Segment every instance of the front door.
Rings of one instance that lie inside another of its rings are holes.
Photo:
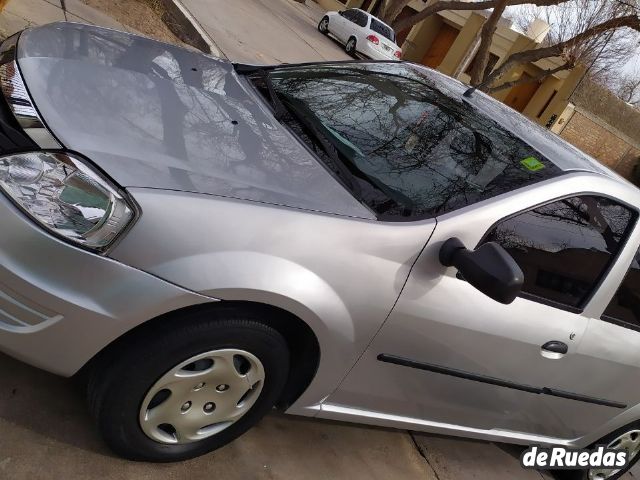
[[[504,101],[504,103],[519,112],[522,113],[525,109],[539,88],[540,87],[540,83],[536,81],[529,81],[534,79],[528,74],[525,71],[520,78],[525,82],[515,86],[511,89]]]
[[[611,375],[621,371],[614,364],[622,358],[629,369],[640,364],[639,334],[632,340],[619,339],[620,349],[614,357],[606,351],[617,343],[594,333],[586,338],[587,328],[594,316],[597,293],[607,289],[599,286],[610,270],[630,252],[623,249],[638,213],[603,195],[577,193],[557,200],[566,192],[553,186],[537,187],[535,199],[527,191],[440,217],[434,235],[417,261],[391,315],[354,368],[322,408],[327,412],[353,407],[352,415],[389,420],[390,424],[423,426],[433,430],[447,432],[476,430],[511,437],[513,432],[566,439],[575,438],[597,428],[640,400],[640,385],[624,383],[612,389],[613,378],[597,378],[602,372]],[[469,249],[485,241],[497,241],[514,257],[526,275],[522,295],[508,306],[491,300],[460,278],[455,269],[442,267],[437,258],[443,241],[458,236]],[[638,294],[626,303],[637,305]],[[583,186],[576,180],[576,193]]]
[[[440,66],[456,39],[459,33],[459,30],[443,22],[439,31],[422,60],[422,64],[426,66],[434,69]]]

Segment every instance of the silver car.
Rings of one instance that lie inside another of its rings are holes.
[[[235,64],[126,33],[67,23],[29,29],[7,40],[0,49],[0,74],[3,97],[0,113],[0,349],[12,356],[56,374],[87,376],[89,406],[109,447],[126,458],[171,462],[197,456],[232,441],[275,407],[294,414],[516,443],[584,447],[600,442],[637,454],[640,444],[640,255],[640,190],[553,135],[480,92],[465,92],[465,85],[424,67],[400,62],[347,62],[263,67]],[[588,471],[589,478],[615,478],[621,471]]]

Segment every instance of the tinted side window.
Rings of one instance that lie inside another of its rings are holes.
[[[580,307],[589,297],[623,245],[627,235],[635,220],[635,214],[629,209],[609,199],[590,196],[579,196],[554,202],[507,219],[498,224],[489,234],[485,241],[494,241],[502,245],[513,257],[522,269],[525,276],[523,293],[573,307]]]
[[[353,10],[354,14],[352,21],[356,23],[358,26],[362,27],[366,27],[368,23],[369,19],[368,15],[367,15],[363,12],[357,10]]]
[[[390,40],[395,42],[395,34],[393,30],[389,27],[372,17],[371,22],[371,28],[374,32],[378,33],[383,36]]]
[[[640,327],[640,251],[638,251],[626,276],[604,313],[603,318],[607,317]]]
[[[356,10],[346,10],[343,15],[343,17],[350,21],[355,23],[358,11]]]

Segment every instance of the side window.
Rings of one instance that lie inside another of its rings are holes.
[[[361,27],[365,27],[369,24],[369,19],[368,15],[363,12],[359,11],[356,11],[355,23],[359,26]]]
[[[358,10],[353,9],[351,10],[347,10],[344,15],[344,18],[353,22],[362,27],[365,27],[368,23],[368,17],[365,13]]]
[[[615,295],[606,309],[603,315],[603,319],[612,319],[626,323],[636,327],[640,327],[640,251],[638,251],[626,276]]]
[[[352,22],[355,22],[356,10],[345,10],[343,16],[344,18]]]
[[[523,291],[525,295],[577,308],[581,307],[591,294],[617,255],[635,221],[636,213],[612,200],[593,196],[578,196],[556,201],[503,220],[489,233],[485,240],[498,242],[509,252],[523,270],[525,277]]]

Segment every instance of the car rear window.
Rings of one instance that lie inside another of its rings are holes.
[[[394,221],[410,218],[429,218],[562,174],[561,170],[535,149],[463,100],[439,91],[428,77],[410,66],[398,63],[374,63],[291,67],[276,70],[269,75],[275,92],[285,105],[323,137],[322,146],[342,162],[357,180],[353,194],[378,214],[378,218]]]
[[[370,28],[375,32],[394,42],[396,37],[394,31],[390,27],[374,18],[371,19],[371,24]]]

